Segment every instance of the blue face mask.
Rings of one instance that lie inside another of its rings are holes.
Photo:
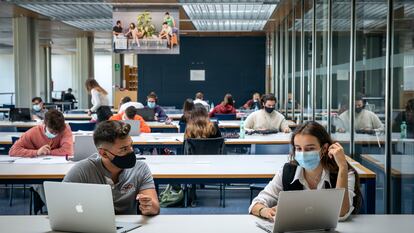
[[[147,106],[150,108],[155,108],[156,104],[155,102],[147,102]]]
[[[295,159],[299,164],[302,167],[306,170],[312,170],[316,169],[320,162],[320,156],[319,151],[314,151],[300,152],[296,151],[295,154]]]
[[[46,126],[46,129],[45,134],[47,138],[52,139],[56,137],[57,135],[54,134],[50,132],[47,128]]]
[[[38,112],[42,109],[41,108],[39,104],[34,104],[36,105],[32,105],[34,106],[32,107],[34,111]]]

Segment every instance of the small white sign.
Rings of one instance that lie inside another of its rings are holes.
[[[190,70],[190,81],[205,81],[205,70]]]

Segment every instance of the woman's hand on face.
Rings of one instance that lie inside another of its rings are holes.
[[[330,145],[328,149],[328,156],[332,159],[334,159],[339,168],[339,169],[343,169],[347,170],[348,168],[348,167],[343,147],[338,143],[333,143],[335,144]]]

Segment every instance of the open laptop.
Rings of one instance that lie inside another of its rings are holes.
[[[138,120],[122,120],[122,122],[124,122],[130,125],[131,127],[131,129],[129,133],[129,136],[139,136],[141,132],[140,129],[140,123],[142,123]]]
[[[44,182],[45,193],[48,210],[48,214],[50,225],[53,231],[87,232],[90,233],[113,233],[128,232],[141,226],[141,224],[133,223],[121,223],[115,222],[115,215],[113,203],[111,187],[109,185],[95,184],[66,183],[56,182]]]
[[[30,110],[29,108],[12,108],[11,110],[10,108],[9,117],[10,121],[20,121],[27,122],[32,121]]]
[[[343,199],[345,191],[344,189],[322,189],[320,190],[283,191],[279,193],[278,205],[274,224],[261,222],[256,222],[257,226],[270,233],[298,231],[315,230],[332,230],[336,228],[338,222]]]
[[[79,161],[85,159],[98,152],[94,143],[93,139],[93,135],[75,135],[74,140],[74,154],[73,161]]]
[[[141,116],[145,121],[155,121],[155,113],[154,109],[148,108],[142,108],[140,109],[136,109],[136,114]]]

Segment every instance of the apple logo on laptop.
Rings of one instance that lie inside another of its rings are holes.
[[[312,215],[314,212],[314,208],[311,206],[307,207],[305,209],[305,214]]]
[[[81,204],[77,204],[75,207],[76,212],[79,213],[83,213],[83,206]]]

